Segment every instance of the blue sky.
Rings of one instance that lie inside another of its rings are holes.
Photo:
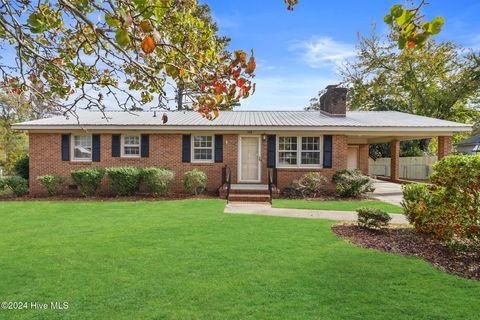
[[[287,11],[283,0],[246,0],[240,1],[204,0],[211,7],[214,18],[219,25],[221,34],[231,37],[231,49],[255,50],[257,65],[256,77],[257,91],[254,96],[242,101],[242,106],[237,110],[290,110],[301,109],[308,104],[309,99],[328,84],[338,83],[340,79],[335,72],[336,64],[353,57],[358,33],[369,34],[372,23],[377,23],[377,32],[387,32],[387,27],[383,21],[383,17],[394,3],[406,3],[401,0],[371,0],[367,1],[349,0],[334,1],[300,0],[293,12]],[[478,16],[480,9],[480,0],[431,0],[429,5],[423,10],[429,20],[439,15],[443,16],[446,22],[441,34],[436,36],[437,40],[451,40],[464,46],[480,50],[480,20]]]

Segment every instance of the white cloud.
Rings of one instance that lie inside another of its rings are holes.
[[[317,96],[319,91],[330,84],[338,83],[338,79],[335,79],[335,76],[330,77],[321,77],[290,74],[284,77],[257,77],[253,80],[256,84],[256,93],[245,100],[241,100],[241,106],[236,108],[236,110],[301,110],[308,105],[311,98]]]
[[[339,64],[345,60],[354,56],[355,56],[355,45],[336,41],[329,37],[317,37],[310,40],[297,43],[291,47],[291,50],[297,50],[301,51],[302,60],[309,66],[313,68],[321,68]]]

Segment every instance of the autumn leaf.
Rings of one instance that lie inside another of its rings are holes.
[[[251,56],[245,69],[245,71],[248,75],[252,75],[254,72],[256,68],[256,63],[253,54],[253,49],[252,51],[252,56]]]
[[[142,20],[140,24],[140,28],[143,33],[148,33],[154,30],[149,20]]]
[[[155,47],[155,43],[152,37],[148,35],[147,34],[141,43],[141,47],[143,51],[147,54],[148,54],[154,51]]]

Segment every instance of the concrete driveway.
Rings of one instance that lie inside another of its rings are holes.
[[[375,191],[371,193],[368,193],[368,196],[382,201],[396,205],[400,205],[403,200],[403,196],[401,186],[401,184],[394,183],[376,179],[374,179]]]

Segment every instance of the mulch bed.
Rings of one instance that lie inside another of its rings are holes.
[[[280,199],[293,200],[302,200],[323,201],[351,201],[372,200],[376,200],[367,196],[349,197],[345,198],[335,194],[327,194],[317,195],[316,197],[312,197],[294,196],[284,194],[280,194],[278,198]]]
[[[8,196],[0,197],[0,201],[134,201],[151,201],[172,200],[195,199],[218,199],[218,196],[211,194],[203,194],[195,196],[191,195],[183,194],[171,194],[167,196],[157,197],[152,196],[148,195],[144,195],[140,194],[135,196],[116,196],[105,195],[82,197],[77,194],[53,196],[32,196],[28,195],[19,197],[12,196]]]
[[[406,256],[415,256],[421,258],[442,271],[471,279],[480,280],[480,252],[476,251],[462,251],[435,240],[429,239],[424,235],[420,234],[410,227],[396,226],[383,230],[376,231],[362,228],[352,223],[343,223],[332,226],[332,231],[338,236],[360,247],[373,249]]]

